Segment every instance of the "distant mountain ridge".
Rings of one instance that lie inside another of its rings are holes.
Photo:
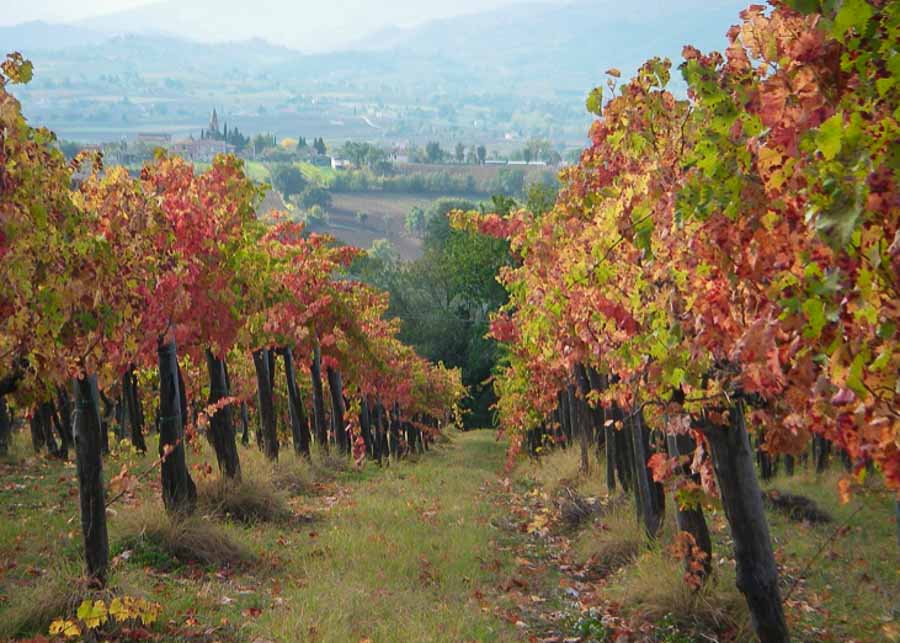
[[[429,22],[413,27],[381,29],[337,51],[308,53],[276,44],[269,37],[229,41],[204,42],[202,37],[220,23],[241,19],[229,11],[240,3],[241,11],[260,11],[277,0],[221,0],[221,14],[205,22],[207,0],[162,0],[157,3],[73,25],[30,23],[0,29],[0,49],[18,49],[35,62],[35,82],[19,91],[34,116],[52,124],[68,136],[101,139],[142,131],[199,130],[214,105],[220,105],[243,131],[327,135],[333,138],[383,138],[395,141],[485,141],[507,146],[531,137],[576,144],[582,140],[591,120],[584,107],[584,96],[606,79],[605,70],[616,66],[626,80],[650,56],[669,56],[677,67],[683,45],[690,43],[704,50],[725,48],[725,34],[748,0],[639,0],[628,5],[615,0],[537,0]],[[165,21],[139,20],[143,10],[158,18],[160,10],[182,4],[191,11]],[[671,85],[676,94],[685,91],[677,71]],[[377,130],[365,124],[364,115],[382,125]],[[339,6],[370,0],[332,0]],[[183,23],[171,34],[172,21]]]
[[[8,51],[47,50],[58,50],[76,46],[96,44],[108,39],[109,35],[83,27],[73,25],[49,23],[42,21],[31,21],[11,26],[0,26],[0,47],[5,55]]]
[[[262,35],[268,40],[307,53],[318,53],[343,50],[367,33],[392,24],[409,24],[423,21],[420,16],[445,16],[482,12],[517,0],[455,0],[451,3],[431,3],[425,12],[420,0],[394,0],[378,3],[367,0],[333,0],[323,3],[316,0],[158,0],[147,4],[81,20],[76,25],[111,34],[132,33],[165,33],[192,40],[208,42],[239,41]]]
[[[184,54],[201,58],[223,54],[223,46],[241,50],[227,52],[228,59],[239,63],[240,56],[281,67],[295,63],[302,66],[323,55],[358,60],[363,65],[373,52],[392,53],[410,61],[428,59],[437,64],[452,61],[480,74],[495,74],[498,80],[534,81],[547,86],[547,80],[557,80],[565,90],[599,81],[605,68],[618,67],[628,74],[650,55],[665,55],[677,59],[682,46],[690,42],[704,49],[725,47],[724,34],[747,0],[646,0],[627,6],[613,0],[578,0],[567,3],[539,1],[429,22],[412,28],[387,27],[362,38],[331,54],[307,54],[268,42],[266,38],[228,42],[208,42],[170,31],[157,19],[161,9],[182,10],[181,17],[170,18],[170,22],[193,22],[206,15],[190,3],[165,0],[115,14],[88,19],[76,25],[35,22],[0,28],[0,44],[4,49],[54,51],[113,42],[127,44],[126,39],[112,40],[123,35],[146,44],[153,39],[162,39],[184,63]],[[139,72],[143,62],[139,58],[133,62]],[[217,19],[232,20],[227,11]],[[226,1],[225,10],[236,3]]]
[[[653,55],[668,56],[677,62],[683,45],[690,43],[704,49],[725,47],[725,36],[728,26],[738,21],[739,11],[746,7],[746,0],[643,0],[628,4],[613,0],[581,0],[563,4],[538,2],[461,17],[434,21],[409,29],[390,28],[377,32],[353,44],[360,51],[388,51],[425,56],[440,56],[482,69],[492,67],[502,74],[518,67],[531,73],[561,74],[565,77],[589,75],[596,83],[608,67],[619,67],[626,73],[633,72],[645,60]]]

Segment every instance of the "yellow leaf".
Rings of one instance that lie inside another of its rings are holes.
[[[545,528],[548,522],[548,517],[544,514],[538,514],[529,524],[527,528],[528,533],[534,533],[540,531]]]
[[[151,602],[141,599],[133,599],[132,607],[138,610],[138,615],[145,625],[151,625],[157,620],[162,610],[161,604]]]
[[[136,616],[136,613],[129,609],[130,608],[117,597],[112,600],[109,606],[109,615],[119,621],[123,621],[128,620]]]
[[[764,177],[771,175],[776,169],[781,167],[784,161],[784,157],[782,156],[781,152],[775,149],[767,147],[762,147],[759,151],[757,166],[760,172]]]
[[[49,635],[61,635],[66,638],[74,638],[81,635],[80,627],[74,621],[61,619],[57,619],[52,622],[49,629]]]

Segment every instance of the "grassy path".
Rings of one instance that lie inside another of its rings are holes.
[[[449,441],[419,458],[380,468],[371,462],[359,471],[318,456],[310,466],[286,453],[274,469],[255,448],[241,448],[242,465],[249,490],[285,474],[301,484],[277,493],[289,520],[239,522],[202,507],[185,527],[173,526],[161,507],[158,482],[152,475],[109,513],[112,566],[109,584],[111,595],[141,597],[162,605],[162,614],[152,629],[157,640],[212,641],[375,641],[506,641],[522,638],[516,627],[499,616],[495,607],[500,588],[514,566],[513,535],[491,525],[501,510],[496,502],[505,449],[489,430],[465,434],[453,433]],[[71,615],[88,593],[80,578],[82,566],[77,524],[76,482],[73,464],[34,456],[20,438],[13,453],[0,463],[0,640],[46,634],[51,620]],[[257,562],[236,568],[216,561],[238,546]],[[205,441],[190,456],[195,476],[214,458]],[[172,544],[184,548],[212,554],[205,562],[185,560],[173,553]],[[197,483],[202,495],[219,477],[214,473]],[[130,462],[133,471],[145,469],[152,455]],[[108,479],[121,465],[115,458],[106,464]]]
[[[270,544],[284,556],[280,607],[264,611],[250,628],[258,637],[278,640],[379,641],[421,641],[508,640],[516,637],[513,629],[484,608],[479,597],[487,593],[510,563],[511,554],[498,550],[500,534],[490,523],[492,509],[486,489],[503,467],[504,445],[496,443],[490,431],[453,435],[453,443],[427,455],[416,463],[400,463],[380,472],[371,467],[346,481],[331,515],[320,524],[312,524],[309,533],[292,534],[287,545]]]
[[[349,470],[345,459],[316,454],[311,464],[285,453],[275,467],[255,448],[240,448],[245,485],[224,489],[231,510],[212,504],[222,487],[212,467],[215,458],[204,440],[191,447],[190,459],[202,502],[196,515],[185,521],[170,521],[162,508],[158,480],[151,475],[108,511],[112,560],[108,590],[97,597],[80,580],[82,564],[74,464],[35,456],[20,433],[10,455],[0,459],[0,641],[46,635],[53,619],[72,618],[84,598],[137,597],[160,604],[163,613],[150,630],[151,640],[203,642],[346,641],[352,642],[565,640],[566,636],[599,641],[623,632],[640,632],[639,639],[665,641],[698,640],[692,633],[725,632],[719,640],[746,639],[747,608],[734,586],[729,532],[722,511],[710,510],[708,517],[714,541],[716,580],[700,595],[685,587],[681,562],[670,553],[673,525],[671,509],[659,545],[647,546],[635,525],[629,496],[606,499],[602,471],[579,477],[577,450],[556,450],[538,463],[523,463],[509,481],[501,475],[506,449],[489,431],[450,435],[450,441],[415,461]],[[799,640],[897,640],[898,593],[893,498],[876,483],[845,506],[838,503],[837,470],[818,476],[809,471],[771,482],[780,490],[809,496],[836,518],[831,524],[807,524],[770,509],[769,519],[785,591],[798,583],[786,606],[791,626]],[[107,480],[126,464],[133,471],[145,471],[154,459],[154,435],[147,456],[112,454],[105,465]],[[278,511],[252,513],[269,518],[240,521],[234,507],[277,507]]]

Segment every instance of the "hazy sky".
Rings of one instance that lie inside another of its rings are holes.
[[[429,20],[485,11],[513,4],[582,2],[608,7],[607,17],[611,23],[621,19],[640,20],[647,14],[657,17],[670,11],[695,11],[719,5],[744,5],[748,0],[664,0],[478,0],[1,0],[0,25],[35,20],[72,23],[111,35],[134,33],[166,34],[199,41],[214,42],[238,41],[256,37],[303,51],[316,52],[343,49],[386,27],[415,25]]]
[[[0,24],[13,24],[34,20],[41,20],[49,22],[69,22],[112,13],[145,5],[160,3],[160,0],[2,0],[3,9],[0,13]],[[365,5],[374,13],[383,12],[386,18],[403,15],[403,20],[393,19],[390,23],[411,24],[434,18],[446,17],[516,3],[526,2],[535,0],[454,0],[449,2],[426,0],[413,1],[407,0],[360,0],[359,5]],[[327,18],[326,22],[332,22],[329,7],[334,7],[335,2],[323,2],[319,0],[281,0],[267,4],[278,5],[279,15],[272,18],[293,20],[300,19],[314,23],[318,17]],[[181,0],[178,4],[185,6],[214,6],[221,3],[211,0]],[[248,6],[257,4],[251,1]]]
[[[0,0],[0,26],[35,20],[76,23],[89,28],[112,34],[150,32],[168,34],[201,41],[235,41],[256,37],[304,51],[324,51],[341,48],[386,27],[415,25],[433,19],[451,17],[535,0],[177,0],[176,0]],[[565,2],[569,0],[536,0],[540,2]]]
[[[150,3],[155,0],[28,0],[3,0],[3,10],[0,14],[0,24],[14,24],[34,20],[41,20],[49,22],[68,21],[130,8]]]

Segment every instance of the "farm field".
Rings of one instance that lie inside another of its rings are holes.
[[[422,251],[422,240],[408,233],[405,228],[405,217],[414,206],[426,209],[439,197],[379,192],[361,193],[332,193],[332,206],[327,209],[328,221],[310,224],[310,230],[332,236],[344,243],[364,249],[370,248],[373,242],[380,239],[388,239],[404,261],[418,258]],[[263,214],[273,211],[289,211],[288,207],[276,191],[270,189],[258,210]],[[472,202],[480,201],[481,197],[471,197]],[[367,213],[363,221],[357,213]]]
[[[489,192],[492,186],[503,171],[524,171],[526,185],[533,182],[541,182],[545,177],[556,176],[558,169],[552,166],[487,164],[483,165],[443,163],[439,164],[415,163],[397,163],[397,173],[406,175],[414,174],[444,173],[457,177],[473,177],[477,188],[482,191]]]
[[[408,174],[442,172],[457,176],[473,176],[480,185],[496,178],[503,169],[513,169],[524,170],[527,182],[540,177],[547,172],[555,173],[557,169],[551,166],[487,164],[483,165],[447,163],[434,164],[421,163],[398,163],[396,167],[399,174]]]
[[[415,207],[426,209],[436,200],[444,197],[381,192],[366,192],[362,193],[333,193],[332,198],[332,207],[328,208],[329,224],[315,224],[310,228],[315,231],[329,234],[344,242],[365,249],[371,247],[373,240],[386,239],[391,242],[402,259],[411,260],[420,256],[422,251],[422,240],[411,235],[405,230],[405,218],[408,212]],[[477,203],[484,198],[479,196],[451,198],[465,198]],[[365,213],[368,215],[363,222],[358,218],[357,213]]]

